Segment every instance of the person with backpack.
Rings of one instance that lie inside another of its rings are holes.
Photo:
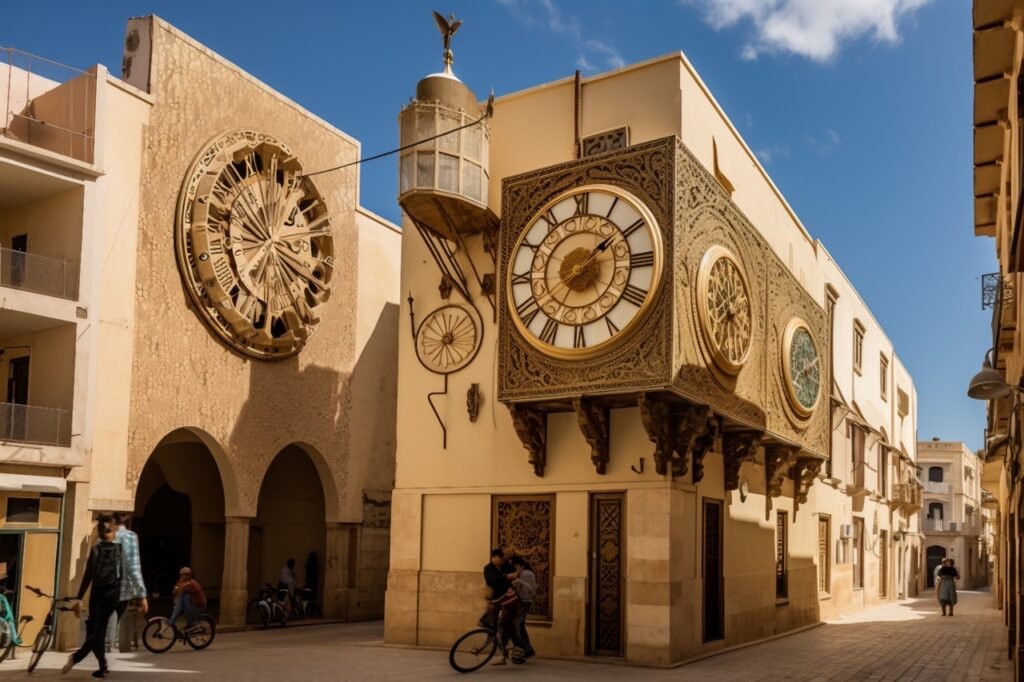
[[[88,656],[90,652],[94,654],[100,666],[91,676],[102,679],[108,672],[105,650],[105,641],[108,622],[119,602],[122,567],[122,547],[114,541],[115,535],[111,516],[100,516],[97,525],[98,541],[91,549],[82,581],[76,598],[77,602],[74,608],[76,615],[80,615],[81,601],[91,585],[86,639],[81,648],[70,655],[61,672],[66,673]]]

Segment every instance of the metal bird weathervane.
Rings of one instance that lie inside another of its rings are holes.
[[[440,31],[442,35],[444,50],[443,58],[446,72],[450,73],[453,60],[453,53],[451,49],[451,42],[454,35],[461,25],[463,20],[457,20],[453,14],[449,14],[447,19],[439,13],[434,10],[433,15]]]

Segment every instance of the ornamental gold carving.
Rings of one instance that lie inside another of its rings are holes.
[[[512,404],[508,406],[513,422],[514,429],[522,444],[529,454],[529,461],[538,477],[543,477],[546,459],[547,414],[540,410],[516,404]]]
[[[764,434],[760,432],[746,430],[744,431],[726,432],[723,436],[723,455],[725,468],[724,477],[724,486],[726,491],[739,489],[739,473],[743,463],[753,460]]]
[[[697,300],[701,326],[714,363],[723,371],[731,375],[738,373],[745,364],[751,348],[753,327],[753,315],[750,293],[746,278],[738,262],[729,249],[716,244],[708,250],[701,261],[698,272]]]
[[[239,352],[258,359],[281,359],[298,353],[318,327],[328,297],[334,265],[334,249],[329,212],[319,191],[310,179],[302,175],[302,165],[286,145],[272,136],[250,130],[237,130],[214,138],[203,147],[187,173],[178,200],[175,236],[178,265],[186,288],[203,320],[221,340]]]
[[[798,448],[792,446],[774,445],[765,446],[765,459],[766,489],[768,498],[779,497],[782,493],[782,487],[784,480],[797,459]]]
[[[820,472],[823,462],[820,458],[800,457],[794,466],[793,471],[796,487],[796,491],[795,495],[797,503],[802,504],[807,502],[809,491]]]
[[[597,473],[602,475],[606,473],[606,469],[609,458],[609,432],[610,424],[608,408],[584,397],[573,398],[573,406],[577,416],[579,426],[585,439],[591,447],[591,458]]]

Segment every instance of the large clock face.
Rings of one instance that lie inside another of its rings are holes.
[[[752,343],[752,306],[746,279],[737,260],[729,250],[717,244],[711,247],[703,257],[699,268],[697,292],[701,326],[713,360],[719,368],[730,374],[737,374],[746,362]]]
[[[822,372],[818,352],[809,328],[804,321],[795,318],[788,324],[783,340],[783,365],[788,397],[792,406],[797,413],[805,417],[812,413],[818,402]]]
[[[522,232],[512,251],[507,276],[507,295],[512,322],[529,343],[549,355],[570,359],[588,357],[604,352],[626,338],[646,317],[659,289],[663,265],[661,233],[651,212],[634,196],[622,190],[606,185],[589,185],[566,192],[542,208]]]
[[[301,174],[302,166],[287,146],[266,134],[240,129],[212,140],[203,148],[186,177],[179,200],[176,243],[179,266],[188,289],[205,321],[221,339],[246,355],[268,360],[297,354],[319,324],[333,270],[333,244],[327,207],[313,183]]]

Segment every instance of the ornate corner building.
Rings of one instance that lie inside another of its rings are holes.
[[[411,327],[399,340],[398,448],[385,628],[388,642],[445,647],[476,622],[485,605],[481,570],[494,546],[523,556],[533,565],[540,585],[530,612],[531,638],[541,655],[621,657],[633,663],[668,664],[780,633],[863,607],[918,593],[923,559],[917,518],[921,487],[915,462],[916,392],[887,337],[824,247],[810,236],[683,55],[677,53],[597,76],[569,78],[481,103],[452,70],[451,24],[444,23],[445,69],[422,80],[401,115],[400,201],[407,217],[402,243],[402,280]]]

